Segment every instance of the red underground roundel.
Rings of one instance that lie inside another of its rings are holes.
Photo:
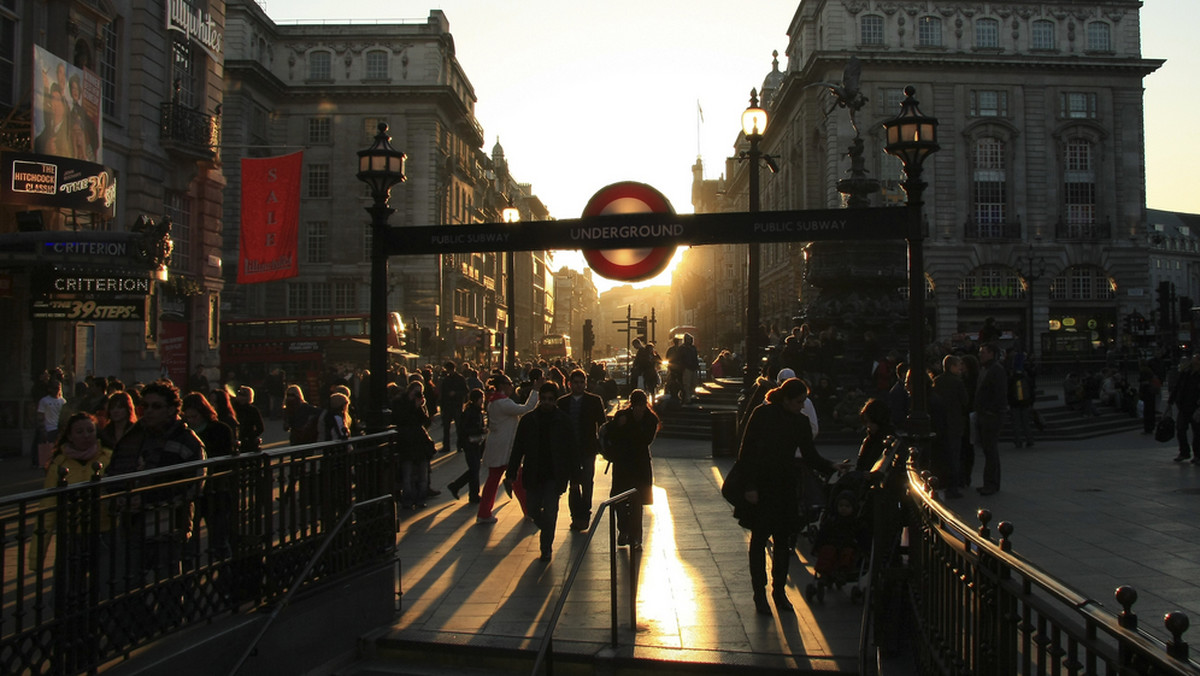
[[[607,279],[632,282],[648,279],[657,275],[666,268],[675,252],[675,246],[638,249],[618,249],[606,250],[584,249],[582,253],[592,270]],[[582,215],[585,218],[613,214],[650,213],[674,213],[672,206],[663,194],[649,185],[638,182],[627,181],[609,185],[596,192],[586,205]]]

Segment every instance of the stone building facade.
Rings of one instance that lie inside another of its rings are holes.
[[[219,309],[223,284],[221,269],[222,200],[225,184],[219,132],[223,85],[225,8],[223,0],[133,2],[128,0],[106,2],[13,0],[0,5],[0,120],[0,151],[46,157],[66,175],[92,182],[91,167],[108,183],[101,192],[112,199],[106,210],[26,203],[7,196],[0,205],[0,274],[9,288],[0,297],[0,309],[10,322],[0,334],[0,350],[12,357],[13,367],[0,382],[0,405],[18,411],[33,378],[44,369],[63,368],[68,392],[87,375],[114,376],[128,383],[149,381],[164,375],[180,382],[199,367],[216,374]],[[31,134],[54,91],[68,92],[71,123],[84,122],[69,151],[51,150]],[[120,281],[137,293],[59,292],[38,281],[64,274]],[[160,226],[169,216],[174,250],[161,274],[155,257],[140,254],[152,233],[137,233],[142,216]],[[45,308],[58,302],[94,312],[64,316]],[[57,63],[59,86],[44,70],[47,62]],[[74,167],[60,163],[64,158],[88,163]],[[4,426],[22,417],[3,414]]]
[[[498,142],[491,157],[483,151],[484,133],[474,114],[476,96],[467,75],[457,60],[447,18],[440,10],[431,10],[426,19],[386,24],[276,23],[252,0],[229,1],[224,131],[228,163],[243,157],[275,156],[304,151],[300,209],[298,277],[239,287],[229,295],[228,315],[239,318],[361,315],[368,310],[370,257],[369,194],[357,177],[357,151],[371,146],[379,123],[386,122],[393,147],[407,154],[406,181],[391,189],[391,227],[468,224],[500,221],[501,210],[511,202],[528,218],[549,217],[528,186],[512,180]],[[494,365],[513,303],[504,294],[506,274],[538,273],[532,254],[517,254],[511,271],[503,254],[480,253],[393,257],[389,263],[388,310],[399,314],[409,333],[406,350],[427,359],[453,358]],[[239,176],[231,174],[227,197],[225,243],[228,278],[232,283],[239,237]],[[258,364],[259,369],[279,367],[299,378],[314,365]]]
[[[848,170],[847,149],[859,128],[870,175],[883,181],[873,205],[904,204],[899,161],[883,153],[883,122],[897,114],[905,86],[914,85],[923,114],[938,118],[941,149],[925,163],[926,281],[933,337],[941,342],[974,335],[987,317],[993,317],[1010,343],[1032,344],[1033,354],[1050,361],[1094,358],[1130,342],[1121,332],[1121,318],[1135,310],[1148,313],[1151,297],[1147,260],[1142,80],[1163,62],[1142,57],[1137,1],[972,3],[932,0],[904,3],[875,0],[802,0],[788,29],[787,67],[781,78],[772,73],[763,84],[763,101],[771,117],[761,148],[775,157],[780,172],[763,175],[763,209],[817,209],[843,206],[836,184]],[[842,85],[851,56],[861,61],[860,91],[869,100],[852,119],[830,96],[828,84]],[[745,167],[735,162],[727,185],[732,192],[744,183]],[[791,250],[788,265],[800,266],[803,252]],[[793,279],[782,279],[783,295],[792,294]]]

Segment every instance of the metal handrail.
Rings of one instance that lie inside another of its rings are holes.
[[[258,644],[289,602],[303,581],[309,574],[357,509],[386,501],[394,501],[394,495],[382,495],[377,497],[352,504],[326,536],[317,550],[309,559],[302,571],[294,578],[286,593],[275,606],[271,614],[231,670],[229,676],[236,676],[247,659],[253,654]]]
[[[860,664],[865,675],[879,673],[872,651],[880,642],[877,595],[888,604],[904,603],[912,614],[912,625],[920,636],[914,641],[923,673],[1038,673],[1044,661],[1071,673],[1100,673],[1106,668],[1132,674],[1200,674],[1200,667],[1189,660],[1187,643],[1182,638],[1189,622],[1181,612],[1168,613],[1163,622],[1173,637],[1166,643],[1138,628],[1136,615],[1131,610],[1137,594],[1131,587],[1120,587],[1114,596],[1124,610],[1116,614],[1012,552],[1012,524],[1000,522],[998,542],[992,539],[990,511],[981,510],[977,529],[965,523],[936,497],[936,487],[903,442],[892,442],[886,455],[892,480],[885,483],[883,494],[888,504],[876,517],[876,531],[860,641]],[[906,531],[910,539],[900,558],[901,532]]]
[[[609,532],[610,548],[610,589],[612,620],[611,641],[614,648],[618,645],[617,628],[616,551],[616,530],[615,515],[610,510],[611,505],[628,501],[637,493],[637,489],[630,489],[601,502],[589,528],[582,548],[576,558],[565,582],[557,603],[550,617],[537,654],[531,673],[536,676],[544,660],[550,655],[553,634],[574,581],[580,569],[594,535],[596,527],[606,511],[610,512]],[[635,626],[636,612],[636,585],[634,576],[636,552],[630,556],[630,573],[631,585],[630,598],[631,626]],[[553,674],[551,658],[547,663],[547,674]]]

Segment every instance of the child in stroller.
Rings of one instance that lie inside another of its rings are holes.
[[[832,493],[834,497],[822,514],[813,542],[814,566],[814,581],[806,586],[806,597],[810,602],[815,598],[823,603],[826,588],[833,586],[839,589],[846,583],[854,583],[851,589],[851,599],[857,603],[862,597],[862,589],[858,582],[862,575],[866,559],[864,554],[870,547],[869,530],[864,517],[863,501],[855,487],[863,484],[861,476],[851,473],[844,476],[833,485]]]

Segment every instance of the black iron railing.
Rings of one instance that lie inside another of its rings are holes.
[[[531,673],[535,676],[541,673],[544,664],[546,674],[553,674],[553,635],[571,589],[585,559],[597,528],[606,511],[610,513],[609,534],[611,645],[615,649],[618,645],[618,604],[616,556],[617,550],[616,516],[612,506],[631,500],[637,493],[636,489],[631,489],[603,501],[599,506],[588,530],[583,546],[579,549],[541,640]],[[628,599],[631,631],[636,631],[637,570],[640,564],[641,552],[631,546],[629,562],[629,574],[630,586]]]
[[[211,157],[216,155],[220,141],[219,119],[215,116],[206,114],[174,101],[161,103],[161,116],[160,140],[168,147],[201,155]]]
[[[1019,220],[991,223],[983,223],[972,219],[965,222],[964,227],[964,240],[973,241],[1019,240],[1022,236],[1022,226]]]
[[[1055,236],[1057,240],[1100,241],[1106,241],[1112,239],[1112,224],[1110,219],[1099,221],[1083,223],[1072,223],[1060,218],[1055,224]]]
[[[337,523],[357,504],[394,494],[396,467],[393,432],[334,442],[210,460],[0,498],[0,572],[4,598],[0,611],[0,673],[85,673],[173,632],[229,612],[249,612],[284,598]],[[394,553],[397,522],[393,500],[385,499],[355,510],[347,526],[329,539],[327,553],[304,579],[304,588],[326,584],[371,563],[389,560]]]
[[[1015,674],[1200,674],[1200,666],[1190,660],[1183,636],[1189,621],[1182,612],[1168,614],[1164,622],[1171,639],[1167,644],[1140,630],[1132,608],[1137,593],[1125,586],[1114,594],[1123,611],[1115,614],[1011,552],[1012,525],[1003,521],[996,527],[1000,537],[993,540],[990,513],[981,509],[979,527],[966,525],[940,503],[927,473],[923,475],[901,442],[896,442],[887,460],[893,464],[876,495],[876,538],[872,558],[872,581],[863,622],[863,674],[873,674],[889,652],[903,645],[913,646],[916,673],[935,675],[961,674],[1007,676]],[[897,635],[898,626],[914,627],[910,635]]]

